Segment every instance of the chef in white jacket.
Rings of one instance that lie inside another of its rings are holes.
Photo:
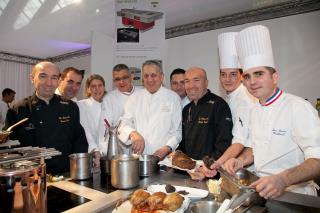
[[[252,147],[252,151],[249,149],[236,159],[230,159],[229,162],[233,167],[231,173],[242,166],[254,162],[255,167],[257,174],[262,177],[252,184],[262,197],[266,198],[274,198],[281,195],[285,190],[312,195],[316,195],[315,183],[311,181],[320,175],[320,121],[316,111],[310,103],[299,97],[284,92],[277,86],[279,77],[279,73],[275,68],[269,31],[265,26],[258,25],[246,28],[240,32],[236,39],[236,46],[240,62],[243,69],[244,84],[252,95],[259,99],[259,103],[252,110],[249,137]]]
[[[216,162],[211,165],[210,170],[203,166],[203,172],[208,178],[216,175],[218,168],[225,163],[228,159],[237,157],[245,147],[251,147],[248,140],[249,134],[249,127],[250,113],[253,106],[257,103],[257,99],[251,95],[242,83],[242,70],[239,62],[235,44],[235,39],[239,32],[228,32],[218,35],[219,64],[220,72],[219,79],[222,86],[227,93],[226,100],[231,110],[233,124],[232,135],[233,135],[232,144]],[[202,179],[201,174],[195,175],[190,175],[195,179]]]
[[[108,139],[106,133],[105,118],[111,126],[116,126],[119,122],[120,117],[123,115],[124,109],[125,104],[129,98],[133,94],[141,88],[136,87],[132,84],[133,78],[133,74],[131,74],[127,65],[123,64],[118,64],[113,67],[112,76],[115,89],[110,92],[103,98],[102,105],[102,109],[100,118],[99,123],[99,141],[101,149],[102,154],[105,155],[107,154],[107,147]],[[130,146],[123,146],[123,144],[119,143],[124,153],[128,153]]]
[[[132,148],[135,153],[153,154],[162,159],[173,150],[176,148],[181,139],[181,118],[182,110],[179,96],[174,92],[162,86],[164,75],[161,66],[157,61],[149,60],[144,63],[142,67],[142,75],[145,88],[131,95],[125,106],[124,114],[121,118],[122,123],[119,129],[119,139],[126,143],[132,143]]]
[[[85,131],[89,147],[88,148],[88,152],[94,153],[94,161],[96,166],[99,167],[100,158],[101,154],[98,139],[98,124],[100,116],[102,103],[102,99],[106,92],[105,89],[105,82],[102,76],[94,74],[87,78],[85,88],[86,96],[89,98],[78,101],[77,103],[79,107],[80,115],[80,122],[83,127]]]

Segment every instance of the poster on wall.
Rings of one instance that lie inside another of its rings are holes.
[[[115,63],[118,64],[120,63],[128,65],[131,72],[134,76],[134,85],[141,86],[143,85],[141,73],[141,67],[144,61],[149,60],[159,60],[163,65],[165,38],[165,14],[160,4],[160,0],[115,0],[116,16],[116,28]]]

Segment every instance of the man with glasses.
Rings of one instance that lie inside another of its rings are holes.
[[[105,123],[105,118],[111,126],[115,126],[119,123],[119,119],[122,115],[124,110],[125,103],[126,103],[130,96],[140,89],[136,87],[132,84],[133,78],[133,74],[129,72],[129,67],[124,64],[118,64],[113,67],[112,76],[115,89],[110,92],[103,98],[101,114],[99,124],[99,139],[100,147],[102,154],[106,154],[107,150],[106,136],[105,134],[106,130]],[[124,148],[126,147],[121,147]]]
[[[119,140],[128,144],[132,144],[132,149],[134,153],[143,154],[152,154],[162,159],[176,148],[181,139],[181,106],[179,96],[174,92],[162,86],[164,75],[162,71],[161,65],[158,61],[150,60],[144,63],[142,67],[142,75],[145,88],[131,95],[125,106],[124,114],[121,118],[122,123],[119,129]]]
[[[170,75],[170,80],[171,90],[175,91],[180,97],[181,99],[182,108],[187,105],[190,101],[187,96],[186,93],[184,84],[185,74],[185,70],[180,68],[175,68]]]

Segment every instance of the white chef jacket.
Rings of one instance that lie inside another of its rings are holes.
[[[166,88],[161,86],[157,92],[153,94],[149,93],[146,89],[141,90],[130,96],[128,101],[125,106],[124,114],[120,119],[122,120],[122,124],[119,130],[119,139],[126,143],[131,143],[129,136],[131,132],[135,130],[143,136],[145,141],[145,145],[144,154],[152,154],[160,148],[166,145],[170,146],[174,150],[182,138],[181,118],[182,114],[181,101],[179,96],[174,92]]]
[[[190,101],[188,97],[186,96],[182,99],[181,100],[182,110],[188,103],[189,105]]]
[[[6,115],[8,110],[8,106],[7,103],[2,100],[0,100],[0,132],[5,125],[5,123]]]
[[[283,93],[277,100],[270,105],[264,106],[257,104],[252,108],[251,121],[250,138],[252,145],[254,157],[254,162],[256,171],[259,176],[264,176],[277,174],[285,170],[296,166],[304,162],[305,159],[314,158],[320,158],[320,121],[316,110],[312,107],[310,103],[299,97],[289,94]],[[312,181],[306,183],[289,186],[286,190],[305,194],[316,195],[314,184]]]
[[[107,134],[104,119],[108,119],[107,120],[111,126],[116,126],[119,122],[120,117],[123,115],[124,109],[125,104],[131,95],[135,93],[136,91],[141,90],[140,88],[133,86],[131,92],[122,92],[117,89],[113,90],[110,92],[103,98],[101,114],[99,120],[99,143],[100,149],[103,155],[107,155],[108,143],[108,137],[109,135]],[[122,146],[123,152],[128,154],[129,150],[125,151],[126,149],[130,149],[130,147]]]
[[[79,106],[80,116],[80,122],[83,127],[84,128],[88,143],[89,147],[88,148],[88,152],[90,152],[95,149],[95,151],[99,151],[100,149],[98,139],[98,124],[100,116],[101,108],[102,103],[98,102],[91,97],[90,98],[81,100],[77,102],[78,106]]]
[[[232,143],[239,143],[247,147],[251,147],[251,146],[248,139],[249,135],[249,130],[250,114],[252,107],[259,101],[254,97],[253,97],[243,85],[244,84],[240,84],[238,88],[229,94],[227,95],[226,100],[230,108],[232,116],[233,123],[233,127],[232,132],[233,136]]]
[[[60,95],[58,96],[62,96],[58,88],[55,90],[55,94]],[[77,97],[74,97],[71,99],[69,99],[75,102],[77,102]]]

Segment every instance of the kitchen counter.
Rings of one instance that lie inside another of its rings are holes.
[[[57,182],[48,184],[62,189],[83,197],[90,199],[90,201],[66,211],[66,213],[91,212],[111,212],[115,204],[120,200],[125,199],[135,190],[139,188],[143,188],[151,184],[160,183],[192,187],[197,188],[203,189],[207,189],[205,181],[197,181],[191,180],[188,175],[180,174],[173,172],[171,169],[167,171],[162,171],[155,175],[145,178],[141,179],[138,187],[132,189],[126,190],[116,190],[112,192],[108,193],[102,192],[105,190],[98,187],[97,190],[91,188],[95,188],[94,184],[87,187],[71,181],[67,180]],[[302,212],[320,212],[320,208],[316,209],[313,208],[309,210],[308,207],[299,206],[278,201],[268,201],[267,206],[275,212],[286,212],[284,208],[286,208],[292,212],[300,212],[301,208]],[[100,181],[100,173],[95,173],[92,181]],[[250,211],[253,212],[261,212],[262,208],[257,208],[256,211]],[[101,176],[102,178],[105,176]]]

